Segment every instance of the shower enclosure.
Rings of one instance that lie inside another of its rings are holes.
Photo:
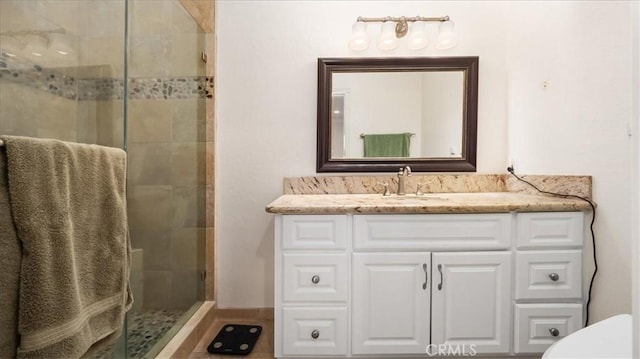
[[[125,334],[120,342],[96,355],[101,358],[132,358],[153,357],[199,305],[204,298],[205,242],[205,100],[210,94],[211,81],[205,76],[204,51],[206,35],[178,0],[1,0],[0,7],[0,134],[49,138],[124,148],[128,154],[127,193],[129,223],[133,250],[131,281],[135,302],[127,317]]]

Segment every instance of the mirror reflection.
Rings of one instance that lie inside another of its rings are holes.
[[[331,108],[331,158],[336,159],[419,158],[462,158],[463,134],[464,72],[460,70],[446,71],[386,72],[358,72],[334,73],[332,79]]]
[[[476,152],[478,87],[478,56],[462,57],[350,58],[318,58],[318,114],[316,171],[321,172],[396,172],[400,167],[409,166],[418,172],[475,172]]]

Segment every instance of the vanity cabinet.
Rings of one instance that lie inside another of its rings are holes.
[[[444,345],[467,351],[505,356],[523,353],[541,353],[554,341],[582,327],[582,211],[538,213],[441,214],[358,214],[312,215],[277,214],[276,218],[275,337],[275,357],[356,357],[401,355],[424,357],[428,347]]]
[[[433,270],[432,293],[432,344],[438,345],[445,344],[470,349],[472,344],[476,353],[509,353],[511,334],[511,299],[512,257],[511,252],[466,252],[434,253],[432,265]]]
[[[353,253],[353,261],[352,310],[353,314],[352,333],[352,354],[424,354],[430,338],[430,310],[431,286],[429,282],[431,257],[430,252],[398,253]]]
[[[516,274],[514,300],[514,352],[519,354],[540,353],[559,339],[583,327],[583,317],[582,254],[584,221],[582,212],[534,212],[517,214],[516,261]]]
[[[418,252],[392,253],[353,253],[353,322],[352,326],[353,354],[424,354],[428,344],[446,344],[470,347],[473,343],[476,353],[508,353],[510,348],[511,288],[511,252],[470,252],[440,253]]]
[[[276,357],[327,356],[348,356],[349,331],[350,265],[348,234],[349,217],[345,215],[306,215],[302,216],[290,215],[278,215],[276,221],[276,268],[276,325],[278,333],[275,342]]]

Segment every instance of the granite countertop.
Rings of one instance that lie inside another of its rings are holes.
[[[430,193],[419,196],[411,194],[404,196],[393,195],[385,197],[380,194],[290,194],[282,195],[266,207],[266,211],[270,213],[293,214],[330,214],[353,213],[415,213],[485,213],[508,212],[569,211],[582,211],[591,209],[590,205],[583,200],[510,192],[478,192],[476,193]]]

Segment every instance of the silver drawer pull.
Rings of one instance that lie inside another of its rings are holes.
[[[318,284],[320,281],[320,277],[318,275],[314,275],[311,280],[313,284]]]
[[[427,264],[425,263],[423,263],[423,269],[425,273],[425,281],[422,286],[423,290],[426,290],[427,286],[428,278]]]
[[[311,332],[311,336],[314,340],[315,339],[319,338],[320,334],[318,330],[314,330]]]
[[[559,334],[559,330],[556,328],[551,328],[550,327],[549,332],[552,336],[557,337]]]
[[[553,281],[554,281],[554,282],[559,280],[559,276],[558,274],[554,272],[555,273],[551,273],[547,276]]]

